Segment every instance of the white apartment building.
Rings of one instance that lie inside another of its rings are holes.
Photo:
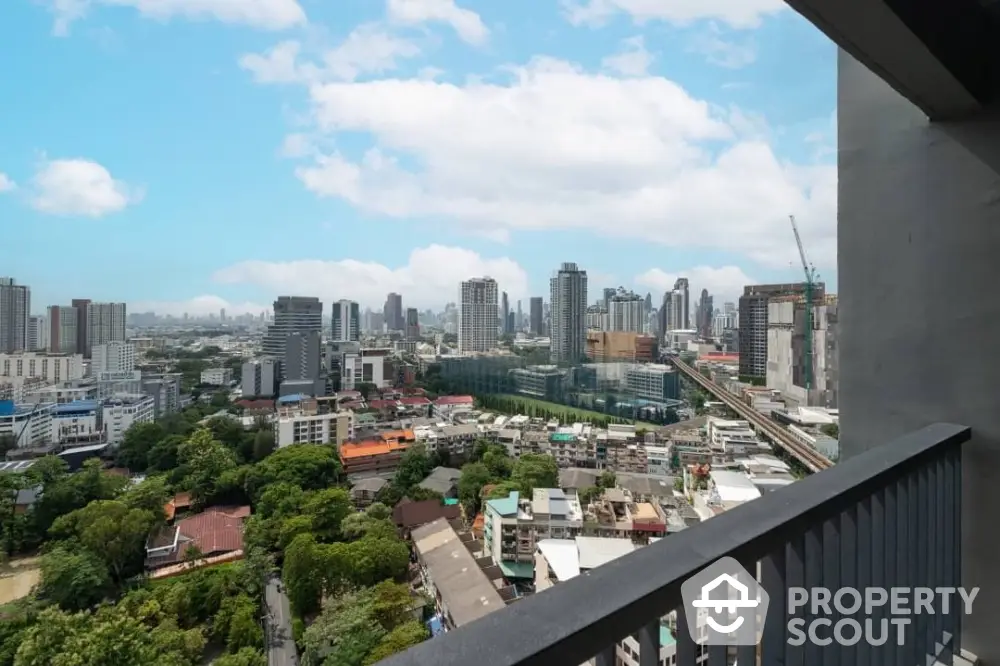
[[[706,423],[709,447],[728,455],[744,455],[765,452],[771,448],[758,438],[746,420],[730,420],[717,417],[708,417]]]
[[[106,441],[114,448],[118,446],[124,438],[125,432],[133,425],[139,423],[153,423],[155,416],[155,402],[153,396],[141,395],[130,395],[128,396],[118,396],[105,400],[102,406],[102,426]]]
[[[459,297],[458,322],[458,349],[460,353],[486,352],[496,348],[497,344],[499,319],[498,314],[498,286],[496,281],[488,277],[471,279],[461,283]]]
[[[99,388],[97,384],[90,382],[77,385],[69,385],[44,386],[24,391],[24,401],[31,404],[48,403],[59,405],[84,400],[96,400],[99,396]]]
[[[203,384],[218,386],[228,386],[232,380],[232,370],[229,368],[209,368],[201,371],[200,382]]]
[[[98,442],[102,438],[101,415],[102,405],[97,401],[80,401],[54,406],[52,412],[54,441],[63,445],[74,445]]]
[[[9,435],[14,437],[18,448],[37,448],[50,446],[54,442],[53,415],[53,405],[49,404],[29,405],[17,405],[10,401],[0,402],[0,436]]]
[[[385,371],[385,359],[392,351],[387,348],[361,348],[356,352],[350,352],[344,353],[341,368],[341,390],[356,390],[361,383],[372,384],[379,388],[384,388],[392,385]]]
[[[243,363],[241,377],[241,390],[244,397],[258,396],[264,398],[274,397],[277,392],[281,371],[281,361],[274,358],[263,358]]]
[[[56,383],[81,379],[84,375],[84,369],[83,356],[79,354],[61,355],[48,355],[31,352],[14,354],[0,354],[0,377],[5,377],[41,379],[48,383]]]
[[[345,411],[322,414],[312,414],[305,411],[296,411],[279,415],[275,423],[275,441],[278,448],[301,443],[322,444],[333,443],[339,445],[353,438],[354,424],[352,411]]]
[[[100,381],[108,381],[101,376],[105,373],[131,373],[135,370],[136,352],[134,345],[121,341],[113,341],[100,344],[96,344],[92,347],[91,368],[91,374]]]
[[[485,501],[484,522],[484,549],[508,577],[523,578],[534,578],[535,553],[538,541],[545,539],[571,539],[578,536],[583,527],[583,511],[576,493],[568,494],[561,489],[535,488],[531,499],[521,498],[519,492],[511,492],[507,498]]]

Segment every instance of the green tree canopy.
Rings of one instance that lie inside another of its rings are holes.
[[[294,484],[305,490],[317,490],[334,485],[339,481],[342,468],[334,446],[307,444],[294,444],[278,450],[254,466],[247,478],[247,490],[251,497],[257,497],[269,484],[282,482]]]
[[[87,609],[102,600],[111,589],[111,582],[106,563],[95,554],[85,549],[72,550],[58,545],[41,558],[41,581],[37,590],[39,597],[56,604],[61,608],[68,611],[78,611]]]
[[[124,437],[117,450],[117,459],[120,464],[135,472],[145,471],[148,467],[148,455],[155,445],[167,435],[161,424],[154,422],[133,424],[125,433]]]

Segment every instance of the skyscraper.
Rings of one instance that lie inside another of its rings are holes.
[[[763,380],[766,376],[768,356],[768,304],[770,299],[782,296],[803,296],[806,292],[806,283],[754,285],[745,286],[743,295],[739,298],[739,331],[738,335],[739,353],[739,374],[743,377]],[[821,301],[825,296],[825,284],[819,283],[814,286],[813,293],[814,301]]]
[[[543,297],[531,297],[529,304],[529,330],[532,335],[540,336],[544,334],[543,311]]]
[[[17,285],[14,278],[4,277],[0,279],[0,353],[9,353],[28,350],[28,319],[30,315],[30,289],[24,285]]]
[[[284,360],[285,354],[287,337],[294,333],[322,332],[322,303],[316,297],[281,296],[273,303],[274,317],[273,322],[269,324],[262,341],[262,350],[264,355]]]
[[[519,332],[523,330],[524,325],[521,300],[519,299],[517,302],[517,308],[515,322],[514,326],[515,330]]]
[[[488,352],[497,346],[498,320],[498,289],[496,281],[488,277],[471,279],[460,284],[457,333],[459,352]]]
[[[690,325],[690,305],[689,282],[687,277],[680,277],[675,281],[674,290],[680,293],[681,297],[681,313],[679,321],[675,321],[674,329],[688,329]]]
[[[551,332],[550,357],[553,362],[578,362],[585,357],[586,347],[587,277],[586,271],[581,271],[575,263],[567,262],[562,264],[555,276],[550,279],[550,326]]]
[[[619,288],[617,292],[608,299],[607,324],[607,330],[614,332],[634,332],[641,333],[645,331],[645,302],[642,297],[623,288]]]
[[[91,358],[91,342],[89,336],[89,308],[91,301],[90,299],[72,299],[71,305],[75,310],[77,319],[75,324],[76,338],[73,347],[76,353],[82,354],[86,358]],[[65,316],[64,312],[59,316]],[[64,328],[66,324],[61,324]]]
[[[405,324],[401,295],[393,292],[388,294],[384,307],[384,315],[386,328],[391,331],[403,331]]]
[[[714,309],[713,299],[706,289],[702,289],[701,296],[698,306],[696,328],[701,337],[708,338],[712,336]]]
[[[78,349],[77,353],[81,353],[90,358],[93,346],[106,344],[112,342],[124,342],[126,326],[126,303],[100,303],[88,302],[86,310],[87,333],[85,350]]]
[[[507,292],[503,291],[501,299],[501,313],[500,315],[501,329],[504,334],[507,334],[511,332],[508,328],[508,323],[510,311],[509,301]]]
[[[407,308],[405,316],[405,339],[409,341],[415,341],[420,339],[419,313],[416,308]]]
[[[360,323],[359,304],[349,300],[341,300],[333,303],[331,309],[331,341],[339,342],[350,341],[358,341],[360,337]]]
[[[47,319],[50,330],[48,352],[55,354],[72,354],[77,353],[79,318],[77,308],[70,306],[48,306],[47,311]]]

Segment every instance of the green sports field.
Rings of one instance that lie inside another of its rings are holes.
[[[513,394],[496,394],[495,397],[511,401],[522,407],[532,407],[547,410],[558,416],[564,422],[582,421],[592,419],[610,419],[609,415],[600,412],[574,407]],[[637,421],[635,425],[640,428],[655,429],[662,427],[653,424]]]

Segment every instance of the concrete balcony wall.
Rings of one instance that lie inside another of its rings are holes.
[[[933,422],[961,423],[972,428],[973,438],[964,449],[963,585],[982,587],[972,615],[964,619],[963,647],[978,655],[982,663],[1000,663],[1000,642],[995,640],[995,623],[1000,614],[1000,570],[995,566],[1000,537],[992,517],[1000,503],[1000,412],[996,378],[1000,376],[1000,136],[1000,117],[985,112],[962,122],[932,123],[921,111],[844,51],[840,53],[838,78],[839,162],[839,214],[838,245],[841,343],[840,366],[840,440],[843,460]]]

